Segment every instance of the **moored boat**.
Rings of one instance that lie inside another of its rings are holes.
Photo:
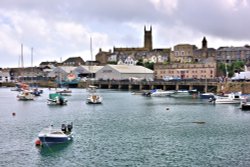
[[[43,92],[43,90],[39,90],[36,88],[34,88],[31,93],[32,94],[35,96],[40,96]]]
[[[71,96],[72,91],[68,89],[64,89],[62,90],[58,90],[55,92],[65,96]]]
[[[241,93],[239,92],[235,93],[230,93],[226,95],[222,96],[215,95],[214,98],[212,98],[211,97],[210,102],[217,104],[240,104],[243,99],[241,96]]]
[[[66,105],[68,101],[67,99],[60,94],[58,93],[51,93],[50,95],[49,93],[49,98],[47,100],[47,104],[52,105]]]
[[[90,85],[88,88],[89,94],[86,100],[86,103],[89,104],[102,104],[103,100],[102,96],[96,93],[96,88],[98,87]]]
[[[248,97],[244,98],[241,102],[241,106],[240,106],[242,110],[250,110],[250,97]]]
[[[170,96],[170,95],[175,93],[175,91],[173,90],[167,90],[165,91],[161,89],[154,89],[156,90],[152,90],[150,94],[151,97],[163,97]]]
[[[26,101],[33,100],[34,100],[34,95],[30,92],[32,91],[26,90],[22,91],[17,95],[18,100]]]
[[[43,129],[38,135],[39,140],[41,141],[42,145],[48,145],[64,143],[68,142],[73,140],[73,130],[72,132],[73,127],[73,123],[67,125],[62,123],[61,128],[54,128],[53,125],[52,125],[48,127]]]
[[[102,102],[102,97],[100,95],[96,94],[92,93],[94,94],[89,94],[86,100],[86,103],[89,104],[101,104]]]
[[[175,91],[175,93],[170,95],[170,96],[175,97],[197,97],[198,93],[199,92],[195,89],[196,90],[179,90]]]
[[[213,98],[215,94],[213,93],[202,93],[201,95],[200,93],[200,98],[203,99],[209,99]]]

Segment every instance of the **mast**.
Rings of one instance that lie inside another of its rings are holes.
[[[32,85],[33,83],[34,72],[33,65],[33,46],[31,49],[31,67],[32,71],[31,75]]]
[[[24,66],[23,57],[23,44],[21,44],[21,68],[25,67]]]
[[[31,67],[33,67],[33,46],[31,49]]]
[[[91,66],[92,65],[92,55],[93,55],[93,51],[92,51],[92,37],[90,37],[90,55],[91,55],[91,60],[90,61],[89,67],[90,67],[89,70],[90,70],[90,77],[93,78],[93,74],[92,74],[92,66]],[[90,69],[91,68],[91,69]]]
[[[92,37],[90,37],[90,48],[91,60],[92,62],[92,58],[94,57],[92,57],[93,55],[92,51],[93,53],[92,48]]]

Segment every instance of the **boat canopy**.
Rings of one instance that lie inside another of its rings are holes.
[[[51,93],[50,95],[49,93],[49,98],[52,99],[54,99],[58,97],[63,97],[58,93]]]

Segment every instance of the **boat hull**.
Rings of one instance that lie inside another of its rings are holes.
[[[55,100],[51,99],[47,99],[47,104],[50,105],[58,105],[62,106],[63,105],[67,105],[67,101],[66,100],[62,101]]]
[[[47,136],[45,135],[43,136],[39,136],[39,140],[43,143],[41,144],[50,144],[48,145],[53,144],[59,144],[69,142],[73,140],[73,135],[70,135],[63,137]]]
[[[89,104],[102,104],[102,97],[98,95],[91,95],[86,99],[86,103]]]
[[[174,91],[158,91],[151,93],[151,96],[154,97],[162,97],[169,96],[175,93]]]
[[[250,110],[250,103],[249,102],[247,103],[242,103],[241,105],[241,109],[244,110]]]
[[[214,94],[200,94],[200,98],[203,99],[209,99],[214,98]]]

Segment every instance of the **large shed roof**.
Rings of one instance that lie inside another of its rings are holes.
[[[151,73],[151,74],[155,72],[151,70],[142,66],[128,65],[107,65],[121,73],[143,73],[141,74],[147,73]]]

